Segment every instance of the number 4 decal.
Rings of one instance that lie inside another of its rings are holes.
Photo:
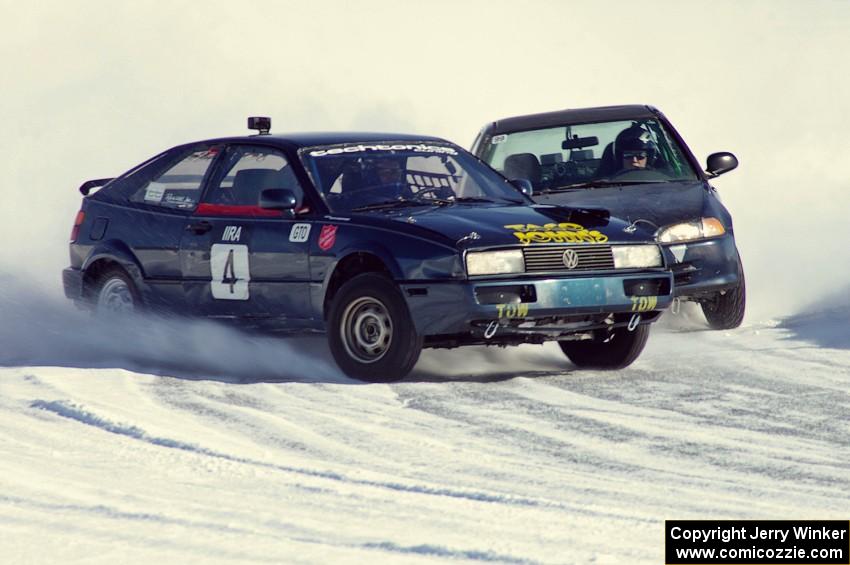
[[[248,247],[245,245],[213,244],[211,250],[210,266],[211,270],[211,290],[213,298],[227,300],[249,300],[249,284],[250,279]]]

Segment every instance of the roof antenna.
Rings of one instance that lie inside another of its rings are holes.
[[[258,135],[268,135],[270,131],[271,125],[271,117],[248,117],[248,129],[258,130]]]

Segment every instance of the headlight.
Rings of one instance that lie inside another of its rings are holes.
[[[657,245],[614,245],[612,248],[615,268],[637,268],[658,267],[662,266],[662,260],[660,250]]]
[[[669,243],[707,238],[719,236],[725,234],[725,229],[722,224],[718,219],[710,217],[691,222],[682,223],[667,227],[661,230],[657,236],[658,241],[664,243]]]
[[[523,254],[521,250],[506,250],[502,251],[478,252],[469,252],[466,257],[467,271],[469,275],[485,275],[515,273],[523,273],[525,269]]]

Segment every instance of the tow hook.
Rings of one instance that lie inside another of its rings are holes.
[[[633,314],[626,329],[630,332],[633,332],[638,326],[640,322],[641,318],[641,314]]]
[[[484,333],[484,338],[488,340],[492,338],[496,333],[499,327],[499,322],[495,320],[490,322],[486,329]]]
[[[670,310],[672,315],[677,315],[680,313],[681,309],[681,297],[677,297],[673,299]]]

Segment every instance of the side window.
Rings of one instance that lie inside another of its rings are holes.
[[[130,198],[131,202],[174,209],[193,209],[199,200],[203,181],[211,164],[219,152],[219,148],[205,146],[200,148],[196,146],[184,154],[173,164],[149,180],[143,183],[132,194]]]
[[[124,204],[129,200],[142,184],[146,183],[152,176],[158,174],[163,168],[173,161],[178,152],[174,150],[169,150],[153,157],[121,175],[104,187],[93,193],[96,199],[109,202]]]
[[[210,188],[204,199],[204,203],[235,206],[258,206],[261,191],[270,188],[290,189],[295,195],[299,206],[303,203],[303,191],[285,157],[281,151],[273,148],[258,146],[242,146],[229,147],[222,168],[225,172]]]

